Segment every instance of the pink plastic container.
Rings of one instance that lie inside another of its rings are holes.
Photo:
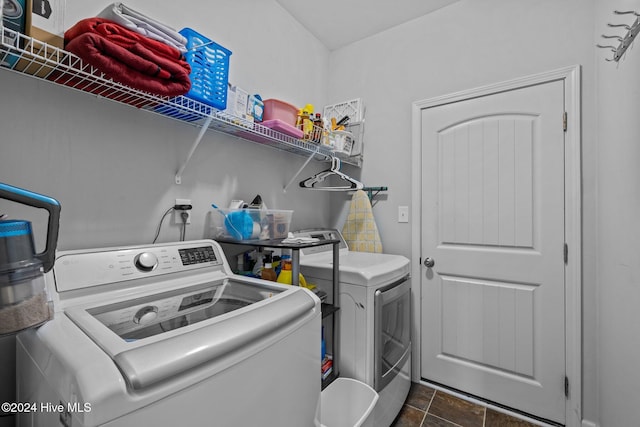
[[[277,131],[299,139],[302,139],[304,135],[303,131],[278,119],[263,121],[261,125]]]
[[[276,120],[276,119],[295,127],[297,119],[298,108],[286,102],[276,99],[268,99],[264,101],[263,121]]]

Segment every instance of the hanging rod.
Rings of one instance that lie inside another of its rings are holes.
[[[373,203],[373,201],[374,197],[378,195],[380,192],[384,191],[388,191],[388,187],[384,186],[379,186],[381,187],[363,187],[362,190],[366,192],[367,192],[369,200]]]
[[[636,18],[634,22],[631,26],[624,24],[607,24],[609,28],[622,27],[628,31],[624,36],[608,35],[602,35],[603,38],[608,39],[615,39],[619,42],[617,46],[596,44],[597,48],[610,49],[613,53],[613,59],[605,59],[610,62],[618,62],[632,43],[637,35],[640,31],[640,14],[634,11],[619,11],[616,10],[613,12],[617,15],[633,14]]]

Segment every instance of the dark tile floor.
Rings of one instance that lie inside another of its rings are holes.
[[[416,383],[412,383],[411,389],[403,407],[391,427],[533,427],[538,425],[523,420],[465,400],[438,390]]]

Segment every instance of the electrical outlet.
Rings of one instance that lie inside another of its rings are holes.
[[[398,222],[401,223],[408,223],[409,221],[409,213],[408,206],[398,206]]]
[[[191,222],[191,210],[181,210],[175,209],[174,212],[174,220],[176,224],[183,224],[182,215],[183,212],[187,214],[187,217],[186,224],[190,224]],[[175,199],[175,206],[184,205],[191,205],[191,200],[189,199]]]

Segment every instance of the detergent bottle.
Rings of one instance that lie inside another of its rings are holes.
[[[297,119],[298,127],[304,132],[304,139],[310,139],[312,136],[314,123],[313,120],[314,107],[312,104],[308,104],[298,112],[298,121]]]
[[[261,272],[261,278],[265,280],[276,281],[277,277],[276,273],[273,268],[272,265],[272,259],[271,255],[266,255],[264,259],[264,266]]]
[[[291,260],[283,259],[282,262],[282,269],[280,273],[277,278],[277,282],[279,283],[291,285],[292,283],[292,267]],[[303,287],[307,287],[306,281],[303,275],[299,273],[299,285]]]

